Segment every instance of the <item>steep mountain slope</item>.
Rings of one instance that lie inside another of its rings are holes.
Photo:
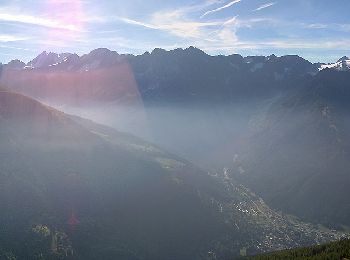
[[[350,144],[349,127],[350,73],[326,70],[318,74],[314,79],[277,101],[270,104],[269,108],[262,112],[251,123],[251,132],[245,143],[245,150],[237,161],[235,168],[240,180],[254,190],[275,207],[310,220],[338,227],[342,225],[350,225],[349,191],[350,175],[349,168]]]
[[[284,217],[268,208],[264,202],[246,189],[226,178],[228,173],[219,174],[214,178],[189,163],[136,138],[83,119],[69,116],[21,95],[0,90],[0,205],[1,209],[0,254],[10,259],[38,259],[128,259],[205,259],[214,255],[221,259],[237,256],[243,247],[254,253],[314,244],[340,238],[342,234],[329,231],[321,231],[315,227]]]
[[[210,56],[198,49],[192,47],[185,49],[178,49],[170,51],[156,49],[152,52],[137,56],[129,55],[120,55],[107,49],[98,49],[80,57],[71,55],[66,61],[54,66],[48,66],[30,70],[26,69],[20,71],[11,69],[7,65],[0,80],[4,85],[16,91],[40,100],[67,112],[90,118],[123,131],[129,132],[156,143],[169,150],[207,167],[223,167],[233,156],[237,142],[245,131],[249,120],[265,99],[276,97],[290,88],[294,88],[294,82],[306,75],[317,73],[317,66],[297,56],[243,57],[239,55],[221,56]],[[233,143],[228,146],[227,140]]]
[[[337,74],[338,68],[327,68],[319,72],[319,64],[313,64],[297,56],[264,56],[243,57],[239,55],[221,56],[210,56],[195,47],[168,51],[157,49],[139,56],[123,55],[104,49],[98,49],[80,57],[72,55],[58,65],[31,69],[12,69],[6,64],[0,81],[10,88],[40,100],[67,112],[82,116],[130,133],[137,135],[212,171],[222,171],[223,167],[231,168],[232,164],[239,179],[275,207],[313,221],[331,225],[348,224],[348,210],[349,200],[340,194],[349,183],[346,159],[349,140],[347,111],[349,102],[347,70]],[[337,62],[343,66],[349,60],[344,57]]]
[[[209,193],[219,191],[215,184],[207,176],[200,177],[200,171],[185,162],[172,158],[155,148],[139,141],[116,134],[112,141],[108,140],[109,136],[86,129],[62,113],[51,109],[21,95],[0,91],[1,165],[1,222],[6,229],[1,235],[1,246],[23,259],[31,259],[31,248],[24,248],[27,242],[25,231],[40,225],[67,234],[75,254],[74,259],[100,259],[100,253],[110,259],[117,256],[127,259],[182,258],[196,258],[203,248],[210,246],[211,240],[226,233],[224,225],[216,215],[216,211],[207,205],[197,194],[196,187],[204,185]],[[126,143],[113,144],[119,140]]]
[[[273,56],[265,57],[261,56],[251,57],[243,57],[239,55],[221,56],[210,56],[198,49],[191,47],[185,50],[179,49],[168,51],[157,49],[150,54],[129,58],[132,65],[137,82],[145,101],[154,102],[158,97],[158,102],[188,101],[201,103],[205,101],[210,102],[230,103],[235,101],[265,97],[269,97],[284,88],[290,85],[285,83],[303,75],[317,72],[315,65],[297,56],[287,56],[279,57]]]

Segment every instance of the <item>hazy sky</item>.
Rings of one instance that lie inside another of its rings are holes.
[[[128,0],[100,1],[84,0],[49,0],[45,1],[27,0],[0,0],[0,62],[4,63],[16,58],[28,61],[44,50],[58,52],[73,52],[82,54],[99,47],[105,47],[123,53],[133,53],[138,54],[160,47],[168,49],[193,45],[211,54],[225,54],[238,53],[243,55],[298,54],[312,61],[332,62],[345,55],[350,55],[350,0]]]

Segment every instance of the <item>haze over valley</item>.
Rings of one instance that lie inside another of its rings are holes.
[[[350,72],[349,25],[344,19],[345,1],[342,8],[327,1],[284,1],[267,2],[256,0],[173,2],[132,2],[50,1],[46,3],[0,3],[0,169],[0,260],[65,259],[69,260],[126,259],[192,259],[336,259],[349,258],[350,220]]]
[[[155,257],[167,257],[170,253],[180,258],[204,257],[211,249],[218,256],[239,255],[242,248],[246,248],[250,254],[331,241],[347,236],[345,226],[349,225],[349,212],[344,206],[347,202],[348,126],[347,106],[349,74],[347,67],[322,69],[319,64],[313,64],[297,56],[270,57],[210,56],[198,49],[192,47],[173,51],[157,50],[140,56],[120,55],[107,49],[98,49],[80,57],[67,53],[62,61],[56,62],[62,55],[44,52],[28,64],[13,61],[2,67],[1,84],[8,89],[1,92],[2,134],[2,161],[4,193],[18,188],[11,179],[21,180],[21,191],[11,205],[15,211],[23,207],[24,213],[12,213],[22,218],[15,219],[16,231],[20,222],[24,230],[35,223],[39,223],[66,235],[75,257],[86,259],[87,255],[108,254],[95,239],[102,235],[103,229],[114,223],[117,233],[110,230],[104,239],[121,241],[112,247],[127,259],[140,256]],[[76,239],[85,234],[84,228],[90,229],[93,254]],[[67,230],[67,219],[73,211],[80,218],[76,233]],[[81,116],[147,140],[155,146],[139,139],[81,118]],[[194,162],[198,167],[162,151],[159,147]],[[66,112],[65,114],[12,91],[23,94]],[[184,238],[200,242],[192,235],[207,238],[198,244],[187,243]],[[319,229],[318,223],[330,229]],[[85,251],[74,248],[75,243]],[[176,240],[168,242],[175,234]],[[299,220],[285,214],[295,215]],[[103,225],[94,228],[88,225]],[[185,229],[175,226],[181,224]],[[167,248],[170,243],[174,249]]]

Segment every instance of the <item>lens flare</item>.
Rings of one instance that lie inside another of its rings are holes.
[[[83,35],[85,28],[86,18],[82,2],[81,0],[72,0],[68,1],[62,0],[51,0],[46,3],[43,13],[47,14],[47,19],[51,19],[55,26],[51,26],[48,32],[47,37],[45,40],[46,46],[42,46],[46,49],[53,45],[59,47],[67,47],[75,41],[80,40]]]

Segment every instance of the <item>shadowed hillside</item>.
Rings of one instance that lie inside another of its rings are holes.
[[[67,115],[26,97],[1,89],[0,94],[0,206],[2,210],[0,221],[2,228],[0,234],[0,253],[8,259],[35,259],[39,256],[45,259],[150,259],[205,259],[214,255],[222,259],[238,256],[244,247],[250,254],[329,241],[340,238],[343,234],[319,228],[284,216],[271,210],[261,199],[242,186],[227,178],[228,172],[212,176],[189,163],[133,136],[119,132],[91,121]],[[290,234],[286,240],[285,233]]]
[[[305,248],[296,249],[284,251],[263,255],[257,256],[248,259],[264,260],[295,259],[321,260],[326,259],[346,259],[350,258],[350,240],[342,240],[344,241],[334,242],[329,244],[316,246]]]

